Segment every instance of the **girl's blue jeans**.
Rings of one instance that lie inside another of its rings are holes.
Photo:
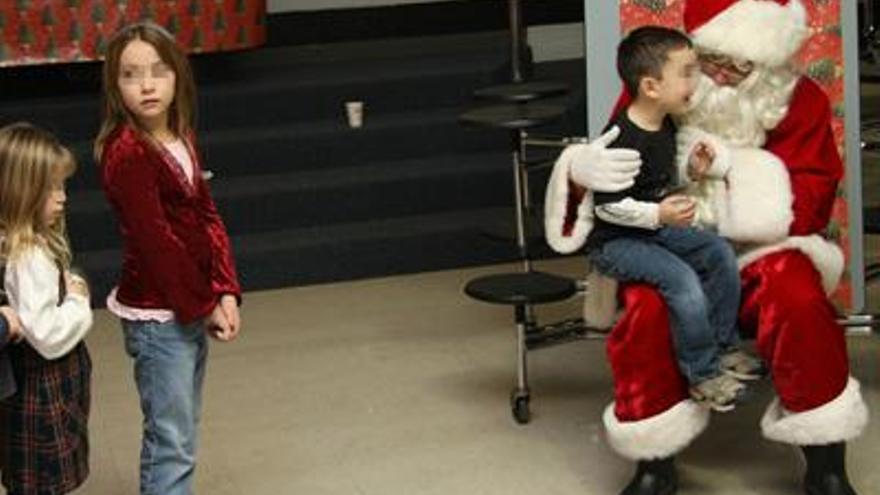
[[[206,335],[201,322],[184,326],[174,321],[166,322],[122,320],[126,352],[134,359],[134,377],[138,389],[143,417],[143,434],[140,465],[141,495],[191,495],[194,476],[201,397],[208,347]]]
[[[662,295],[669,309],[674,344],[680,369],[690,383],[695,383],[717,375],[719,371],[718,357],[721,350],[736,346],[739,342],[737,317],[740,301],[740,281],[735,253],[727,241],[713,233],[693,228],[664,227],[646,237],[622,237],[611,240],[589,254],[594,267],[602,273],[624,282],[643,282],[655,286]]]

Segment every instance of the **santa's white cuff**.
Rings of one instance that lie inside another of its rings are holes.
[[[631,460],[648,460],[668,457],[681,451],[707,427],[710,414],[708,409],[699,405],[692,400],[686,399],[660,414],[639,421],[621,422],[615,416],[613,403],[606,407],[603,416],[608,441],[611,447],[620,455]]]
[[[547,241],[551,248],[560,253],[565,254],[573,253],[582,247],[593,226],[593,200],[592,193],[587,189],[576,208],[576,216],[569,232],[566,232],[566,219],[568,212],[570,189],[569,173],[575,156],[585,144],[568,146],[561,154],[554,165],[545,193],[544,215],[545,235]]]
[[[859,436],[866,426],[868,419],[868,410],[860,392],[860,383],[850,376],[846,386],[838,397],[823,405],[807,411],[796,413],[787,412],[782,406],[778,398],[770,404],[761,421],[762,432],[766,438],[783,443],[798,445],[819,445],[847,441]]]

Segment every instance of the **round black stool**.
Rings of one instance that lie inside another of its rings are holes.
[[[468,110],[458,115],[461,123],[513,130],[520,130],[549,123],[560,118],[567,111],[563,105],[542,103],[531,103],[527,104],[517,103],[498,103]]]
[[[478,89],[474,92],[474,97],[478,99],[499,101],[499,102],[522,103],[529,102],[540,99],[563,96],[569,93],[570,89],[566,84],[550,81],[530,81],[526,82],[517,82]]]
[[[514,419],[521,424],[527,423],[530,418],[529,402],[530,398],[527,382],[527,334],[534,329],[535,323],[528,310],[531,305],[562,301],[577,293],[577,287],[575,282],[567,278],[547,273],[531,271],[520,273],[507,273],[482,276],[470,281],[465,285],[464,292],[469,296],[484,302],[514,306],[517,335],[517,385],[510,394],[510,405]]]

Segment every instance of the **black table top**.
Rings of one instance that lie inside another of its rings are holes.
[[[464,112],[458,116],[461,123],[515,130],[527,128],[545,124],[553,121],[559,118],[565,113],[566,109],[562,104],[534,103],[502,103],[475,108]]]
[[[464,290],[467,295],[482,301],[499,304],[529,304],[555,302],[567,299],[576,292],[576,285],[572,279],[541,272],[519,272],[488,275],[476,278],[467,283]]]
[[[489,99],[517,103],[530,101],[538,99],[566,95],[570,89],[567,84],[550,81],[528,81],[530,82],[512,83],[488,87],[479,89],[474,92],[474,97],[482,99]]]

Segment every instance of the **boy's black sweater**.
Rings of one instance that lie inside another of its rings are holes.
[[[617,202],[627,197],[638,201],[659,202],[668,195],[675,185],[679,183],[676,162],[676,128],[670,117],[665,118],[660,129],[656,131],[647,131],[637,126],[627,115],[627,109],[623,109],[609,124],[606,130],[614,125],[619,126],[621,131],[617,139],[608,148],[628,148],[637,150],[641,154],[642,164],[633,186],[625,190],[613,193],[593,192],[594,206]],[[629,227],[607,222],[595,215],[594,226],[586,242],[587,250],[597,249],[610,240],[621,237],[651,237],[655,231],[636,227]]]

